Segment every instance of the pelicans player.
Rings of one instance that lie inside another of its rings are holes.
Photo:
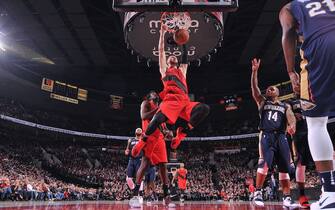
[[[318,202],[311,205],[311,209],[335,209],[335,177],[333,165],[333,147],[331,139],[327,130],[327,123],[328,117],[335,115],[335,30],[335,0],[295,0],[283,7],[280,13],[280,21],[283,29],[282,44],[286,62],[287,70],[291,80],[293,88],[296,93],[301,92],[301,98],[311,101],[317,106],[313,107],[302,107],[305,109],[303,113],[306,117],[308,132],[308,140],[310,151],[315,162],[316,168],[319,174],[324,192]],[[305,68],[301,73],[301,87],[299,83],[299,77],[295,70],[295,65],[296,39],[298,33],[302,35],[304,40],[301,48],[303,52],[306,63]]]
[[[261,190],[268,172],[268,169],[271,168],[274,159],[276,159],[279,172],[279,180],[282,187],[283,195],[283,206],[292,209],[299,208],[299,205],[293,202],[290,195],[290,179],[288,173],[290,170],[290,160],[291,158],[289,146],[286,136],[286,129],[292,134],[295,133],[296,120],[290,106],[279,101],[279,91],[277,87],[271,86],[267,88],[265,98],[262,94],[258,86],[258,81],[257,77],[260,64],[260,60],[254,59],[252,62],[252,67],[251,88],[253,97],[258,106],[260,118],[260,123],[259,127],[260,131],[259,152],[260,156],[256,180],[256,190],[253,201],[258,206],[264,206],[264,204]]]

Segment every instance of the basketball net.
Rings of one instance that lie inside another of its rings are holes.
[[[164,12],[161,16],[161,24],[166,26],[167,31],[171,33],[175,33],[177,30],[182,29],[188,30],[191,25],[191,18],[189,13],[187,12]]]

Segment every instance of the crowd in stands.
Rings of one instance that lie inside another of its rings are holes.
[[[12,152],[8,147],[2,147],[0,153],[0,158],[1,162],[0,167],[0,196],[1,200],[14,200],[18,201],[23,200],[70,200],[74,199],[79,200],[93,198],[93,195],[96,194],[96,189],[79,187],[54,178],[44,170],[37,167],[37,163],[33,163],[29,161],[31,159],[25,159],[21,154],[24,153],[24,150],[19,154]]]
[[[76,141],[74,137],[72,141],[64,141],[61,136],[52,140],[48,139],[48,135],[44,136],[38,130],[34,130],[35,134],[31,135],[23,134],[22,127],[12,126],[14,130],[1,128],[3,120],[0,124],[0,200],[10,199],[15,200],[74,200],[90,199],[123,200],[128,199],[132,196],[125,182],[125,175],[128,158],[124,155],[125,141],[117,144],[101,140],[101,143],[90,143],[86,140]],[[178,152],[178,160],[184,163],[188,170],[187,199],[192,200],[248,200],[250,193],[247,181],[255,177],[256,165],[252,160],[257,160],[257,139],[246,139],[241,141],[229,140],[223,142],[219,141],[211,143],[198,143],[193,146],[184,145],[182,150]],[[0,98],[0,112],[7,115],[43,124],[71,129],[78,128],[75,121],[45,112],[32,110],[12,100]],[[210,128],[214,130],[220,129],[226,135],[249,133],[256,132],[255,122],[251,120],[229,122],[224,126]],[[319,181],[314,171],[307,170],[307,178],[306,187],[314,187],[319,185]],[[215,153],[214,148],[221,151],[227,149],[239,150],[236,154],[229,154]],[[161,185],[157,184],[155,192],[162,193]],[[245,149],[253,146],[254,150]],[[334,136],[334,132],[330,134]]]
[[[88,145],[72,142],[48,142],[48,140],[30,142],[12,139],[7,141],[7,135],[0,135],[2,143],[0,149],[0,193],[0,200],[76,200],[89,199],[122,200],[128,199],[132,196],[125,182],[125,175],[127,163],[127,157],[123,154],[125,144],[118,148],[102,148],[102,145]],[[242,151],[235,154],[213,154],[213,148],[210,146],[206,148],[202,147],[190,148],[186,147],[178,153],[178,159],[186,164],[188,170],[187,199],[192,200],[249,200],[248,186],[246,180],[254,177],[255,169],[246,165],[256,156],[251,152]],[[319,185],[313,173],[307,172],[307,187]],[[162,193],[161,185],[156,184],[156,192]]]

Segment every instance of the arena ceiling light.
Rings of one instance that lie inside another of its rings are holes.
[[[5,34],[2,32],[0,32],[0,50],[5,52],[6,50],[5,46],[4,41]]]
[[[50,59],[48,57],[41,54],[33,49],[31,49],[19,43],[14,40],[12,40],[6,36],[6,34],[0,31],[0,52],[3,51],[3,52],[7,51],[8,54],[14,55],[22,58],[26,60],[36,62],[54,65],[55,63]]]
[[[0,41],[0,50],[4,52],[6,51],[6,49],[3,43]]]

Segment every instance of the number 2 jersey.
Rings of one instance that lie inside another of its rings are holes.
[[[335,56],[335,0],[294,0],[291,4],[290,10],[297,22],[299,34],[300,34],[304,37],[304,41],[301,47],[302,53],[302,59],[307,62],[302,66],[301,79],[301,97],[311,101],[317,106],[313,109],[304,111],[304,115],[310,117],[314,117],[335,116]]]
[[[286,104],[281,102],[275,103],[269,100],[264,101],[264,105],[260,108],[259,112],[260,118],[259,130],[264,131],[270,132],[277,131],[275,132],[285,133],[286,131],[287,123],[286,112],[287,108]]]
[[[299,28],[298,27],[299,33],[303,35],[304,39],[304,43],[301,49],[305,50],[305,47],[309,45],[313,40],[321,36],[326,35],[330,33],[333,34],[333,37],[330,36],[326,38],[330,38],[335,39],[335,0],[294,0],[291,4],[291,11],[293,15],[298,22]]]

